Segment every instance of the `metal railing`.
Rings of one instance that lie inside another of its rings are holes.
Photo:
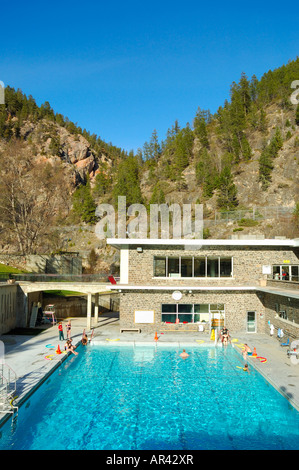
[[[294,215],[294,211],[295,207],[269,206],[264,207],[252,208],[242,210],[224,211],[215,211],[214,218],[204,219],[204,226],[209,227],[207,226],[222,224],[225,222],[242,221],[243,218],[245,222],[249,219],[257,222],[262,220],[269,219],[278,219],[282,220],[286,222],[291,220]]]
[[[295,275],[284,276],[277,273],[273,274],[268,274],[267,277],[268,280],[281,281],[285,282],[289,282],[298,283],[299,286],[299,276]]]
[[[9,366],[4,362],[0,364],[0,411],[7,413],[14,413],[19,409],[11,403],[13,400],[16,389],[17,375],[10,366]]]
[[[67,282],[90,283],[109,283],[109,275],[105,274],[83,274],[79,275],[69,274],[49,274],[27,273],[18,274],[12,273],[0,273],[0,280],[4,281],[9,279],[14,280],[17,282],[23,281],[34,282]],[[117,276],[115,279],[118,280]]]

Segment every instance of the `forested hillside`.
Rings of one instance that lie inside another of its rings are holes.
[[[61,249],[84,250],[99,249],[91,228],[98,221],[94,211],[100,202],[109,202],[116,206],[118,195],[126,196],[127,204],[144,203],[147,207],[152,203],[202,203],[204,207],[204,218],[210,222],[225,211],[240,212],[252,209],[257,210],[267,207],[288,207],[293,217],[286,220],[265,220],[241,221],[206,226],[205,237],[228,237],[236,232],[259,233],[268,236],[298,236],[299,192],[298,178],[299,158],[299,105],[291,102],[292,82],[299,79],[299,58],[277,69],[266,73],[258,80],[255,76],[247,77],[245,72],[231,85],[227,99],[214,114],[199,107],[195,116],[190,116],[190,122],[183,125],[175,119],[162,140],[154,129],[145,145],[135,153],[125,151],[89,132],[53,110],[48,102],[38,106],[32,96],[27,97],[22,91],[5,87],[5,105],[0,105],[0,156],[1,170],[0,195],[2,252],[30,253],[49,252]],[[79,237],[65,238],[65,227],[88,227],[87,241]]]

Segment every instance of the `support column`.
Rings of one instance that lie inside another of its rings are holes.
[[[98,321],[99,305],[99,294],[97,294],[99,293],[95,294],[95,298],[94,311],[94,324],[96,325]]]
[[[91,320],[92,302],[92,295],[90,292],[87,296],[87,331],[90,331],[91,327]]]
[[[17,325],[20,326],[25,327],[29,326],[29,298],[28,293],[25,293],[23,306],[24,310],[24,313],[25,323],[24,320],[23,320],[21,325]]]

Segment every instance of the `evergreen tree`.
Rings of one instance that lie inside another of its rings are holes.
[[[161,147],[159,143],[157,132],[155,129],[152,134],[149,146],[151,157],[152,158],[157,161],[161,155]]]
[[[165,203],[165,195],[160,182],[159,182],[154,186],[153,191],[151,197],[149,201],[149,204],[160,204]]]
[[[217,188],[218,184],[218,173],[216,169],[215,165],[213,165],[211,157],[207,149],[203,149],[200,153],[197,160],[195,168],[196,174],[196,179],[199,185],[202,187],[203,195],[205,198],[209,198],[213,196],[213,191]]]
[[[188,123],[187,126],[178,132],[175,138],[174,143],[174,165],[177,176],[181,176],[182,171],[187,167],[192,154],[192,150],[194,138],[193,133]]]
[[[60,155],[60,138],[58,134],[57,136],[53,136],[50,143],[49,148],[50,151],[52,155]]]
[[[146,161],[151,159],[151,151],[150,144],[147,142],[145,142],[143,146],[143,152],[144,160]]]
[[[296,125],[299,126],[299,104],[298,104],[296,109],[295,120]]]
[[[269,147],[270,153],[273,159],[274,158],[277,156],[279,150],[282,148],[283,144],[283,138],[282,138],[280,129],[277,127],[274,135],[270,142]]]
[[[100,197],[106,194],[109,189],[110,189],[111,185],[111,179],[108,173],[109,172],[104,172],[102,168],[97,174],[95,178],[95,184],[93,189],[93,193],[95,197],[98,196]]]
[[[278,155],[279,150],[283,147],[283,141],[279,127],[278,129],[277,127],[275,133],[270,142],[263,150],[259,159],[259,181],[261,181],[263,190],[266,190],[270,184],[272,171],[274,167],[273,162],[274,158]]]
[[[262,133],[266,132],[267,126],[266,117],[266,113],[263,108],[260,111],[260,115],[259,125],[258,127],[259,129]]]
[[[96,269],[97,263],[97,258],[98,258],[94,248],[92,248],[89,254],[88,259],[88,273],[90,274],[94,274]]]
[[[259,180],[262,184],[262,189],[265,190],[267,189],[271,181],[271,176],[273,168],[273,161],[269,151],[269,148],[265,148],[262,152],[260,157],[259,160]]]
[[[194,132],[195,136],[199,138],[201,145],[205,148],[209,148],[209,141],[208,137],[207,126],[206,128],[208,117],[209,115],[207,111],[202,110],[198,108],[196,115],[194,119],[193,128],[194,126]]]
[[[250,82],[249,88],[250,98],[252,102],[255,102],[257,100],[258,96],[258,80],[256,76],[254,75],[253,75]]]
[[[249,113],[251,105],[251,96],[254,88],[253,85],[251,86],[245,73],[243,71],[239,82],[239,91],[241,98],[243,109],[245,116]]]
[[[116,183],[113,190],[113,197],[116,205],[118,201],[118,196],[125,196],[127,205],[128,206],[134,203],[142,203],[143,200],[140,188],[138,159],[134,155],[129,155],[126,159],[121,162],[118,167],[116,177]]]
[[[96,205],[93,198],[91,192],[90,181],[88,177],[86,185],[82,185],[78,188],[76,190],[73,195],[73,211],[75,215],[79,216],[82,221],[89,224],[93,224],[97,222],[97,218],[95,215]]]
[[[219,190],[219,195],[217,201],[218,207],[222,209],[231,210],[235,209],[238,204],[237,193],[237,189],[234,183],[230,168],[229,166],[225,166],[221,172],[219,176],[218,186]]]
[[[297,230],[298,228],[299,230],[299,202],[296,202],[295,208],[293,212],[293,216],[294,224]]]
[[[242,155],[245,161],[249,161],[252,157],[253,155],[252,150],[248,141],[244,133],[241,140],[241,147]]]
[[[143,147],[143,152],[144,158],[146,161],[152,159],[156,160],[157,161],[161,155],[162,151],[161,146],[158,139],[157,131],[155,130],[154,130],[151,137],[150,141],[145,143]]]

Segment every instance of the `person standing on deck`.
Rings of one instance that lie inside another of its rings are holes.
[[[64,338],[63,327],[62,322],[59,322],[58,326],[59,336],[59,340],[64,340]]]
[[[71,339],[71,320],[69,320],[66,326],[67,332],[67,339]]]

